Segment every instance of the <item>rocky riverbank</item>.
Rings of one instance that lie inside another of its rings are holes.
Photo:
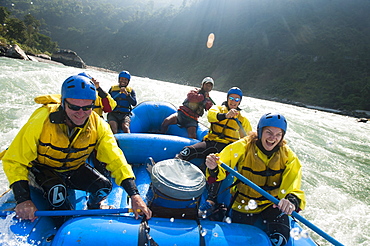
[[[38,62],[42,62],[52,64],[65,65],[65,64],[53,60],[38,56],[29,55],[27,56],[32,57],[32,60],[37,60]],[[104,72],[113,73],[117,73],[119,72],[103,68],[93,66],[85,65],[85,68],[90,69],[91,69]]]

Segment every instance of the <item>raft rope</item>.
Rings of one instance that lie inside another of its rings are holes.
[[[145,215],[144,215],[143,219],[140,225],[139,231],[138,246],[146,245],[149,246],[159,246],[150,235],[149,232],[150,232],[150,228],[148,224],[148,222]]]

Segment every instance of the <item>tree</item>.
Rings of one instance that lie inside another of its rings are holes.
[[[6,32],[5,24],[6,20],[8,17],[10,13],[7,9],[8,8],[2,7],[0,7],[0,36],[4,36]]]
[[[12,40],[19,41],[17,42],[23,43],[26,39],[27,41],[27,35],[26,26],[23,21],[20,20],[16,18],[8,18],[6,21],[6,32],[4,36],[9,39]]]
[[[5,21],[8,17],[10,14],[10,13],[7,9],[6,7],[0,7],[0,23],[1,25],[5,23]]]
[[[24,18],[24,23],[26,27],[27,37],[27,39],[23,42],[30,47],[37,46],[37,40],[39,33],[38,33],[40,25],[40,21],[38,20],[30,14],[27,14]]]

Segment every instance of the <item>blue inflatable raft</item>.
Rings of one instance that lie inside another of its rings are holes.
[[[82,191],[71,191],[68,198],[75,206],[75,210],[65,223],[57,228],[50,216],[41,216],[33,222],[17,220],[12,212],[15,206],[14,197],[11,190],[0,197],[1,219],[1,227],[10,227],[7,233],[11,233],[22,242],[34,245],[68,246],[79,245],[127,245],[194,246],[215,245],[219,246],[228,245],[248,245],[261,246],[272,245],[267,235],[257,227],[248,225],[215,221],[195,218],[198,204],[203,202],[206,193],[204,176],[196,166],[202,160],[194,160],[193,164],[182,161],[179,169],[169,178],[166,174],[169,169],[175,165],[174,156],[185,146],[190,145],[202,140],[208,129],[204,125],[199,125],[197,132],[198,139],[188,139],[186,130],[176,125],[170,126],[167,134],[158,134],[160,126],[164,118],[177,111],[173,105],[163,102],[145,102],[138,105],[133,111],[130,134],[116,133],[117,140],[136,176],[136,182],[140,193],[143,198],[150,206],[156,216],[147,221],[140,219],[136,220],[130,210],[126,192],[116,184],[105,202],[119,209],[114,213],[100,214],[101,210],[86,210],[87,193]],[[44,199],[40,193],[32,190],[32,198],[40,212],[46,209]],[[316,245],[312,239],[308,237],[298,239],[292,236],[287,245]],[[218,197],[227,205],[230,198],[229,192],[225,192]],[[291,223],[292,228],[299,234],[303,230],[292,218]],[[227,187],[232,181],[231,174],[224,182],[223,187]],[[171,177],[182,176],[174,181]],[[84,215],[83,211],[92,212]]]

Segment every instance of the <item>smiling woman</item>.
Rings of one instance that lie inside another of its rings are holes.
[[[266,228],[262,228],[270,238],[274,245],[284,246],[290,241],[290,228],[288,215],[292,214],[293,210],[297,212],[304,209],[306,204],[304,192],[301,189],[301,165],[299,159],[287,145],[283,139],[284,133],[286,131],[287,123],[284,116],[280,114],[273,114],[269,113],[262,116],[258,124],[257,133],[253,132],[246,137],[239,140],[225,147],[220,153],[208,155],[206,159],[207,173],[208,181],[211,185],[215,183],[213,180],[221,181],[227,177],[227,173],[225,169],[220,167],[220,164],[226,165],[232,169],[237,168],[238,172],[244,177],[248,177],[252,182],[257,184],[260,188],[267,191],[271,196],[279,198],[279,204],[271,206],[271,202],[267,198],[260,194],[255,192],[251,187],[241,182],[236,184],[236,188],[237,192],[233,193],[232,203],[229,205],[232,209],[231,218],[233,223],[237,223],[253,225],[259,220],[266,224]],[[252,201],[258,205],[247,209],[244,207]]]
[[[266,151],[271,151],[279,144],[282,139],[283,135],[283,130],[277,127],[267,126],[262,131],[262,137],[261,139],[262,145]]]

